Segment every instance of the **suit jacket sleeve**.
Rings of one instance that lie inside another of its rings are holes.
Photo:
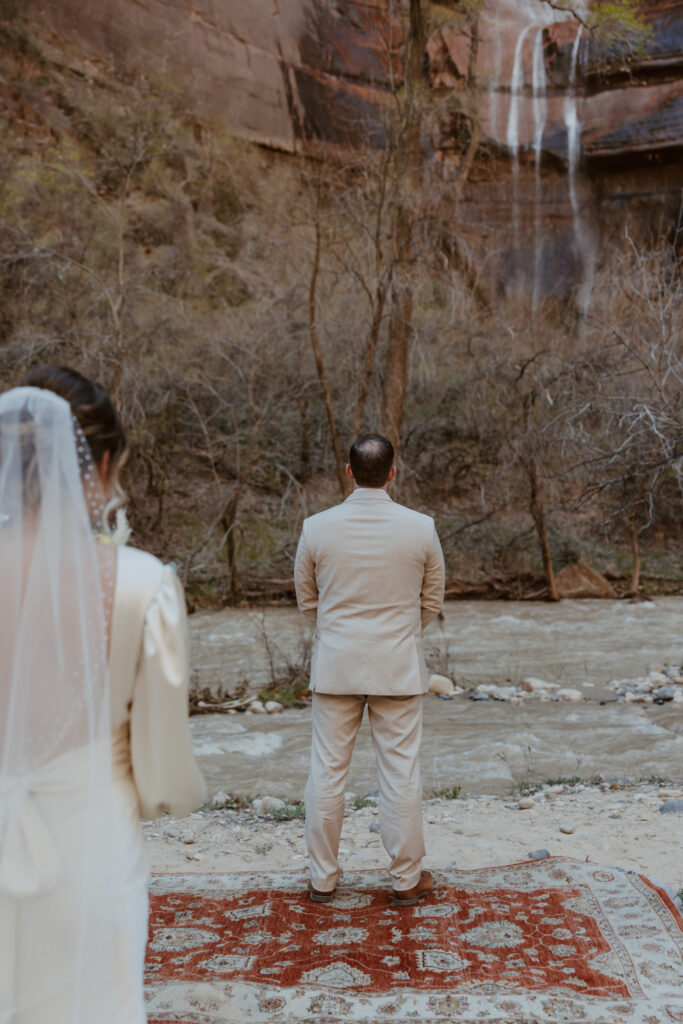
[[[421,623],[423,629],[441,610],[443,605],[445,584],[445,568],[443,554],[438,536],[434,527],[431,545],[426,559],[421,594]]]
[[[295,587],[298,606],[301,612],[313,621],[317,621],[318,591],[315,575],[315,565],[313,557],[306,540],[306,531],[304,522],[297,550],[294,569]]]

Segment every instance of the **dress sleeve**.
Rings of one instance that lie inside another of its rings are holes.
[[[159,588],[148,608],[144,622],[141,654],[134,688],[130,720],[132,768],[143,818],[157,817],[165,811],[181,817],[195,809],[206,799],[206,785],[193,757],[188,716],[189,643],[184,597],[180,582],[172,567],[164,567]]]

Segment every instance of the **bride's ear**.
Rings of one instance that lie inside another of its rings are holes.
[[[105,450],[97,466],[98,473],[100,480],[103,485],[106,485],[109,479],[111,464],[111,454],[109,450]]]

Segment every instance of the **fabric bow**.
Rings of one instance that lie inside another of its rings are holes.
[[[62,877],[62,866],[59,854],[44,818],[30,790],[30,779],[24,777],[0,776],[0,892],[15,898],[25,898],[53,889]]]

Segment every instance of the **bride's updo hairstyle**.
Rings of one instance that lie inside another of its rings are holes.
[[[111,400],[102,387],[86,378],[77,371],[67,367],[45,364],[28,371],[20,385],[50,390],[68,402],[88,444],[95,464],[99,467],[108,452],[109,456],[107,485],[115,491],[122,458],[127,450],[126,435]]]

